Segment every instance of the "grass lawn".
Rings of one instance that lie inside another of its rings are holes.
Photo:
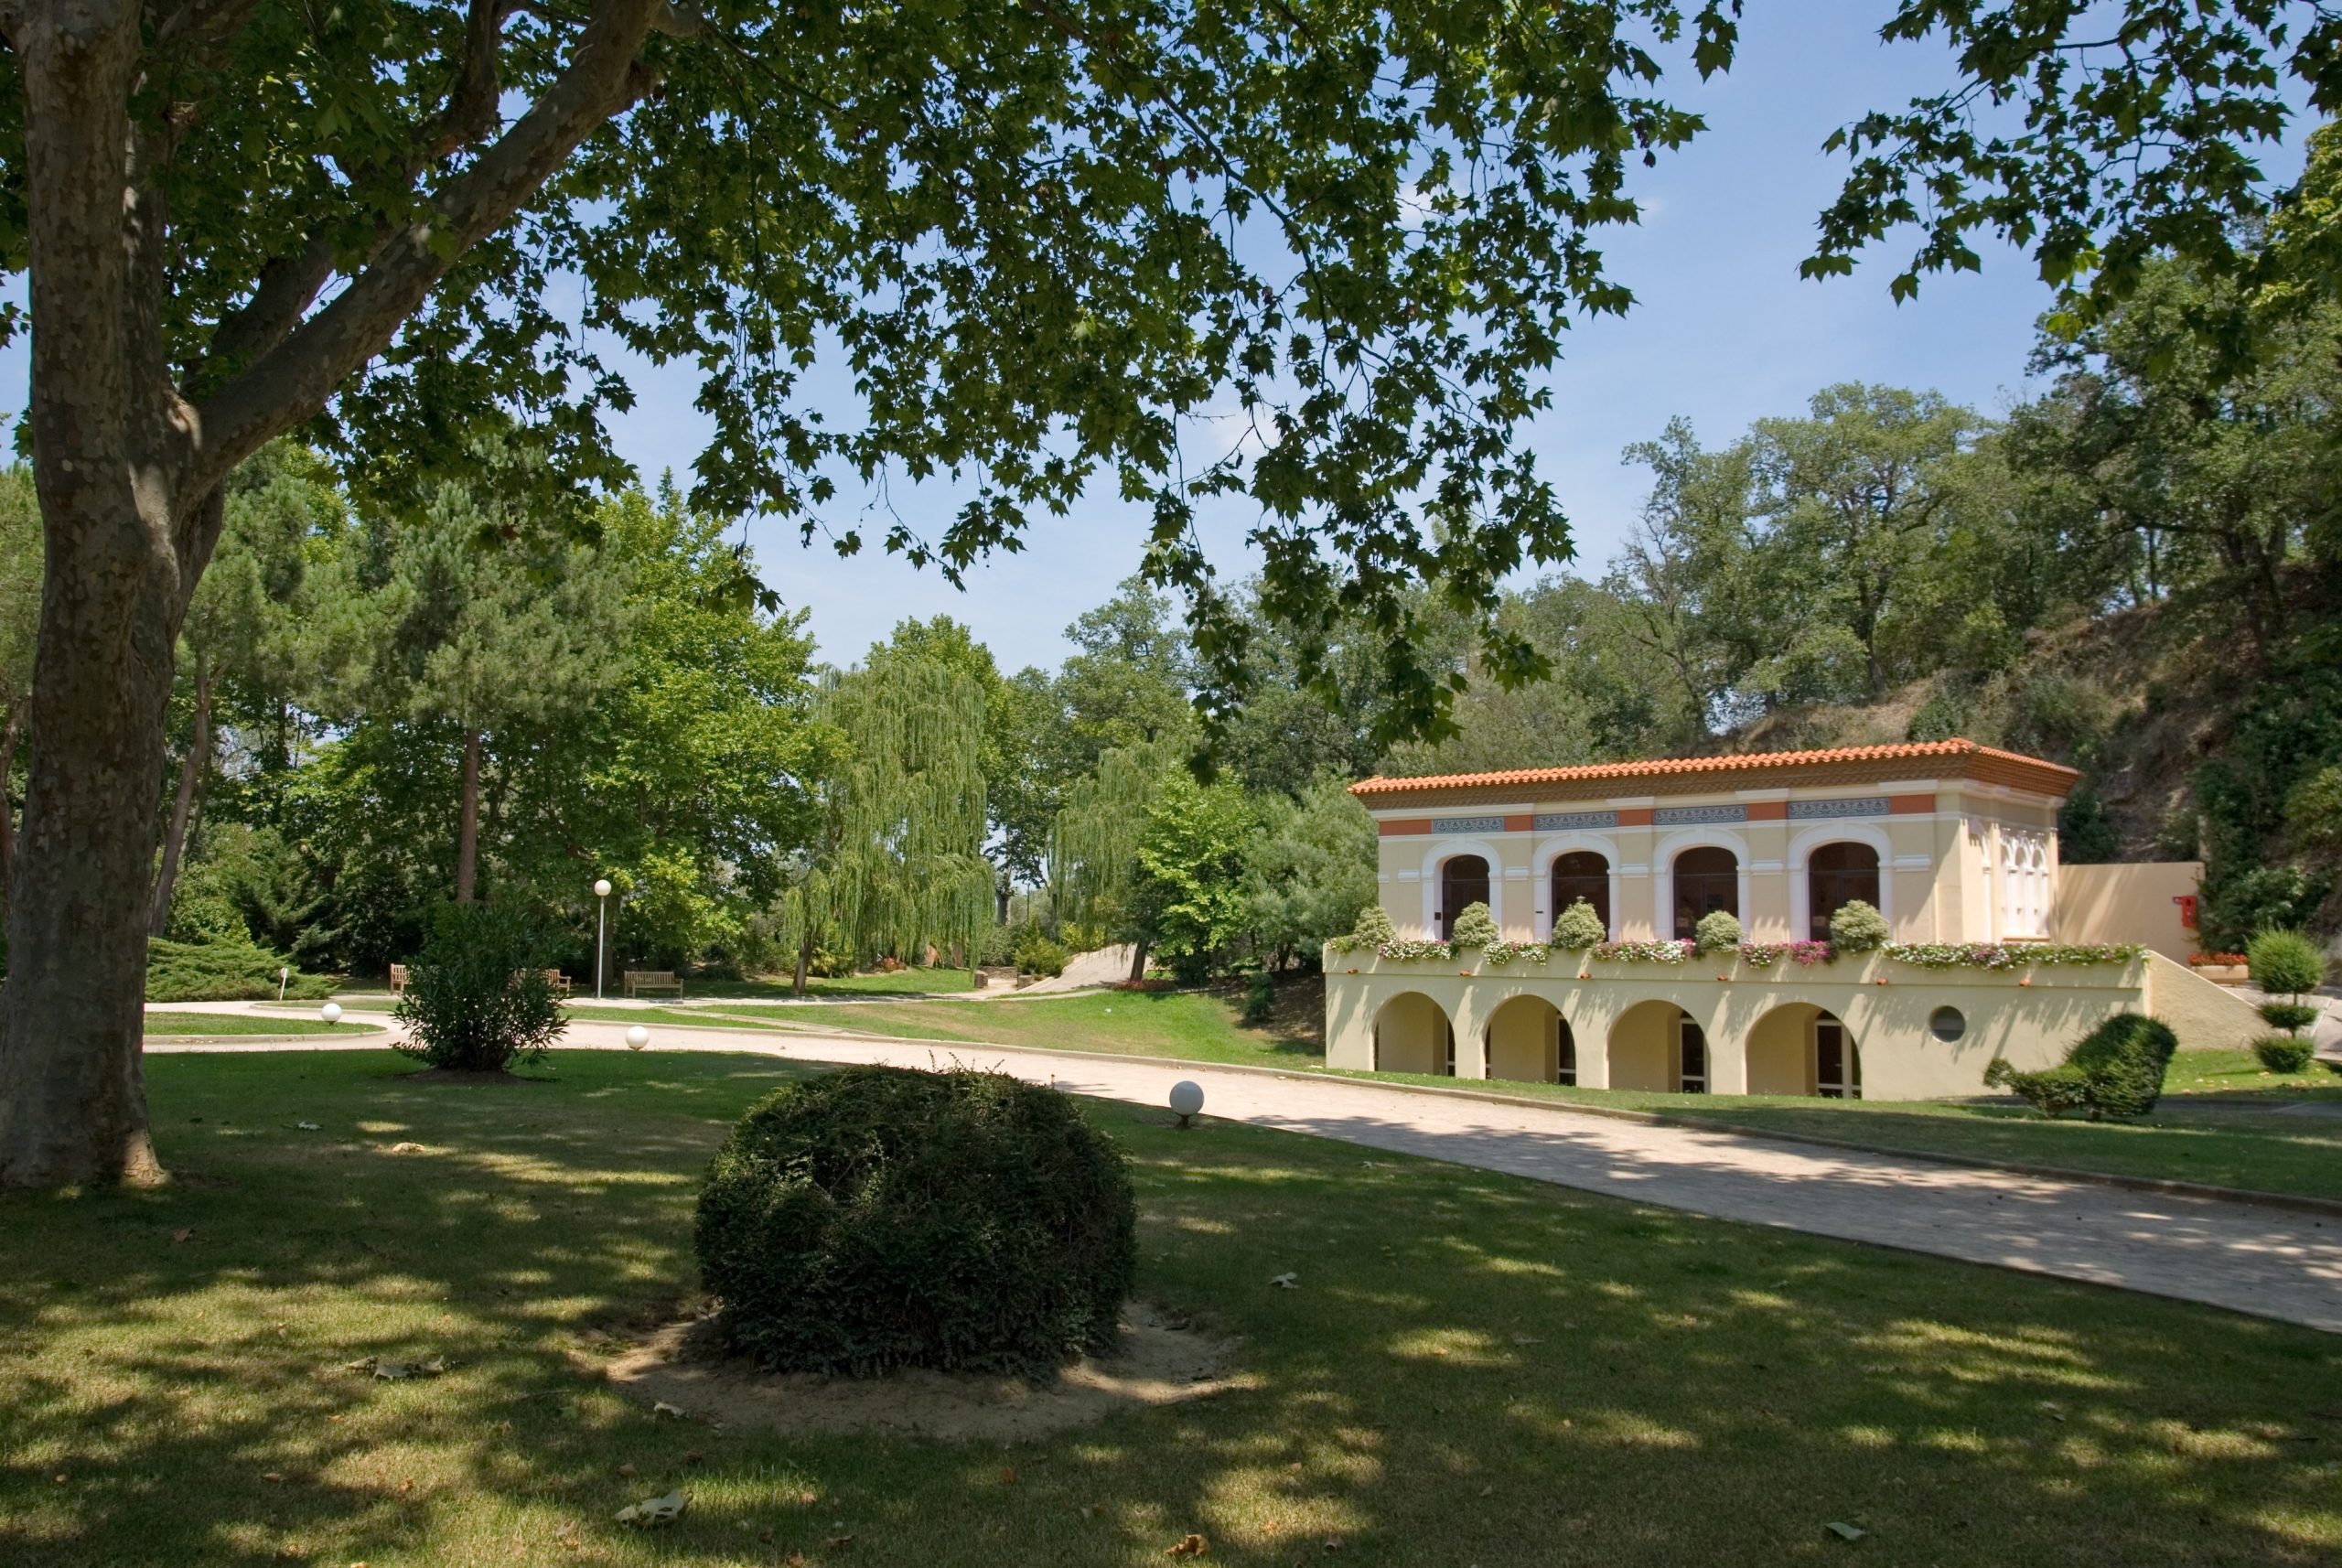
[[[586,1003],[563,1003],[564,1015],[574,1018],[642,1024],[651,1027],[663,1024],[696,1025],[700,1026],[746,1029],[768,1026],[730,1016],[713,1017],[699,1010],[678,1007],[631,1008]]]
[[[233,1036],[331,1035],[349,1036],[381,1033],[378,1026],[347,1023],[327,1024],[312,1008],[305,1014],[253,1015],[149,1010],[145,1015],[145,1033],[149,1036]]]
[[[1235,993],[1104,993],[1023,1000],[725,1009],[727,1013],[809,1028],[854,1030],[915,1038],[1164,1057],[1188,1060],[1288,1068],[1314,1068],[1323,1061],[1317,1030],[1323,995],[1314,984],[1284,988],[1276,1013],[1264,1027],[1243,1025]]]
[[[890,973],[873,972],[827,978],[809,978],[808,993],[816,996],[854,996],[870,994],[948,994],[973,990],[973,972],[963,969],[908,967]],[[779,974],[736,981],[687,976],[682,980],[687,995],[694,999],[725,998],[779,1000],[794,995],[790,975]],[[606,990],[611,994],[622,994],[620,976],[614,970],[606,979]],[[591,972],[582,977],[582,989],[591,991]]]
[[[2165,1077],[2165,1093],[2171,1096],[2216,1097],[2224,1101],[2249,1101],[2266,1098],[2342,1100],[2342,1076],[2315,1061],[2304,1072],[2277,1075],[2263,1068],[2249,1050],[2184,1050],[2175,1054]]]
[[[1152,1564],[1190,1530],[1231,1564],[1828,1563],[2135,1565],[2332,1563],[2342,1547],[2342,1339],[2213,1310],[1671,1213],[1464,1169],[1215,1122],[1181,1134],[1158,1112],[1106,1104],[1092,1112],[1131,1152],[1142,1205],[1141,1294],[1239,1338],[1246,1388],[1012,1447],[892,1436],[817,1437],[658,1418],[591,1375],[618,1331],[669,1317],[694,1300],[688,1222],[695,1176],[731,1117],[800,1069],[762,1058],[572,1053],[544,1080],[494,1086],[418,1082],[389,1052],[156,1058],[147,1065],[158,1149],[183,1179],[159,1191],[0,1199],[0,1552],[11,1568],[210,1563],[848,1565]],[[614,1524],[618,1508],[680,1486],[691,1505],[679,1525],[647,1535]],[[446,1357],[442,1376],[385,1383],[345,1364]],[[1852,1546],[1824,1532],[1834,1520],[1867,1532]]]

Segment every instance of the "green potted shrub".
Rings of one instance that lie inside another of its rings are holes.
[[[1575,901],[1556,918],[1552,933],[1552,946],[1567,950],[1583,951],[1606,940],[1608,933],[1599,915],[1586,900],[1582,898]]]
[[[1694,949],[1701,953],[1713,953],[1737,950],[1743,939],[1743,929],[1737,917],[1728,910],[1718,909],[1703,916],[1694,926]]]
[[[1828,925],[1833,954],[1852,956],[1875,951],[1885,944],[1890,935],[1889,926],[1882,913],[1867,901],[1853,900],[1842,906],[1831,916]]]
[[[1397,940],[1395,926],[1386,910],[1378,902],[1361,907],[1350,936],[1350,944],[1354,950],[1374,950]]]
[[[1001,1073],[851,1067],[781,1088],[749,1110],[714,1158],[697,1205],[694,1241],[704,1283],[719,1300],[716,1326],[736,1349],[770,1369],[865,1376],[904,1366],[1047,1377],[1074,1353],[1111,1349],[1135,1269],[1135,1206],[1124,1155],[1088,1122],[1077,1099]]]
[[[1500,933],[1487,902],[1476,901],[1466,905],[1455,920],[1451,940],[1456,947],[1486,947],[1501,940]]]

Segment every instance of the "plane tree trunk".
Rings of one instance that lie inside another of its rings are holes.
[[[176,882],[182,863],[195,806],[204,785],[211,760],[211,672],[201,651],[197,652],[196,693],[189,746],[181,769],[156,875],[149,930],[151,936],[161,938],[167,932]]]

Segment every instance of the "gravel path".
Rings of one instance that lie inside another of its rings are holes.
[[[1500,1103],[1347,1079],[1268,1074],[1135,1058],[1126,1059],[977,1046],[882,1042],[773,1031],[653,1030],[654,1048],[767,1053],[810,1060],[920,1066],[952,1060],[1000,1069],[1079,1093],[1159,1106],[1180,1078],[1203,1086],[1208,1115],[1516,1175],[1654,1205],[2165,1295],[2342,1333],[2342,1218],[2242,1202],[2165,1195],[1586,1115],[1530,1103]],[[624,1024],[573,1022],[567,1047],[623,1049]],[[320,1048],[294,1043],[254,1046],[228,1036],[214,1043],[156,1047],[172,1051]],[[335,1042],[333,1048],[381,1048],[376,1037]],[[386,1015],[350,1007],[353,1021],[390,1022]],[[222,1003],[192,1010],[245,1011],[246,1004]]]

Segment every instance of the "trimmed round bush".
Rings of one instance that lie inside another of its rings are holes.
[[[1702,953],[1723,951],[1738,948],[1743,939],[1743,929],[1737,917],[1729,911],[1718,909],[1703,916],[1694,925],[1694,946]]]
[[[2159,1100],[2168,1063],[2178,1044],[2172,1030],[2157,1019],[2141,1015],[2118,1015],[2096,1026],[2075,1044],[2061,1065],[2038,1072],[2019,1071],[2003,1058],[1994,1058],[1984,1073],[1985,1083],[2011,1090],[2052,1117],[2072,1110],[2087,1110],[2092,1118],[2139,1116],[2152,1111]]]
[[[2252,1048],[2254,1055],[2263,1068],[2272,1072],[2289,1075],[2305,1071],[2315,1058],[2315,1046],[2311,1040],[2289,1034],[2269,1036],[2254,1042]]]
[[[864,1375],[905,1366],[1047,1376],[1077,1351],[1111,1349],[1135,1265],[1134,1199],[1123,1155],[1068,1096],[997,1072],[848,1068],[781,1089],[751,1108],[714,1158],[697,1207],[695,1245],[704,1283],[720,1300],[719,1324],[734,1347],[770,1369]]]
[[[1386,910],[1378,903],[1365,905],[1359,912],[1351,935],[1352,943],[1360,948],[1377,948],[1396,940],[1397,935],[1394,924]]]
[[[1455,919],[1451,940],[1458,947],[1484,947],[1500,940],[1500,933],[1487,902],[1476,901],[1466,905]]]
[[[1556,918],[1551,945],[1567,950],[1584,950],[1607,940],[1608,933],[1601,918],[1589,902],[1582,898],[1575,901]]]
[[[2272,1001],[2261,1004],[2257,1010],[2263,1021],[2274,1027],[2296,1034],[2315,1024],[2321,1015],[2321,1009],[2310,1004]]]
[[[1839,908],[1831,917],[1828,925],[1833,951],[1842,954],[1858,954],[1876,950],[1889,940],[1890,930],[1885,917],[1875,907],[1864,900],[1852,900]]]
[[[2272,996],[2298,996],[2315,990],[2325,981],[2325,954],[2315,940],[2302,931],[2273,927],[2254,936],[2246,948],[2251,980],[2257,988]]]

